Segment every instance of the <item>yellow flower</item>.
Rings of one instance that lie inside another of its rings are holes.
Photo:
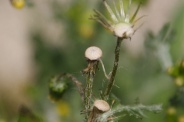
[[[184,122],[184,116],[180,116],[178,119],[178,122]]]
[[[119,3],[118,1],[114,2],[115,0],[112,0],[114,8],[113,9],[107,4],[106,0],[103,0],[103,3],[108,12],[110,16],[110,19],[108,19],[102,14],[99,11],[95,10],[93,11],[95,12],[91,19],[95,20],[101,24],[107,29],[111,31],[114,35],[120,38],[131,38],[134,33],[137,30],[134,27],[137,21],[141,19],[141,18],[145,16],[142,16],[135,20],[137,14],[140,8],[140,3],[133,15],[130,18],[130,7],[132,3],[132,0],[129,0],[129,4],[127,12],[125,13],[124,5],[123,4],[123,0],[119,0]],[[120,6],[117,6],[118,5]]]
[[[93,33],[94,33],[94,29],[92,25],[93,24],[88,24],[90,23],[86,24],[81,24],[81,26],[79,28],[79,32],[81,36],[85,38],[89,38],[92,37]]]
[[[69,116],[70,112],[70,107],[68,103],[64,101],[60,101],[57,105],[56,111],[57,109],[58,114],[64,117],[65,117]]]
[[[18,9],[22,9],[25,5],[25,0],[10,0],[10,1],[14,7]]]
[[[176,109],[173,107],[169,107],[167,111],[167,112],[169,115],[173,115],[176,114]]]
[[[175,84],[179,87],[183,86],[184,82],[182,77],[177,77],[175,80]]]

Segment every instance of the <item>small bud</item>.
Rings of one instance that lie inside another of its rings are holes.
[[[95,100],[94,105],[94,107],[103,113],[109,111],[110,110],[110,106],[109,105],[106,101],[102,100]]]
[[[52,100],[56,101],[62,98],[63,94],[65,93],[68,88],[68,85],[70,84],[68,84],[66,79],[64,78],[60,78],[56,77],[52,79],[49,83],[49,96],[51,99]]]
[[[101,58],[102,54],[102,50],[99,48],[95,46],[90,46],[92,47],[87,48],[85,52],[85,57],[88,59],[93,61],[94,60],[99,60]]]

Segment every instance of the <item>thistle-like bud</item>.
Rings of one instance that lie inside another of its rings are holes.
[[[49,96],[51,99],[52,100],[56,101],[62,98],[63,94],[65,93],[68,88],[69,83],[68,85],[66,78],[62,77],[64,78],[56,77],[52,79],[49,83]]]

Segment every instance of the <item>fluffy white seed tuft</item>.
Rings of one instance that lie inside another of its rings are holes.
[[[133,36],[134,31],[131,25],[129,24],[123,23],[119,23],[113,26],[114,35],[121,38],[131,38],[132,34]]]

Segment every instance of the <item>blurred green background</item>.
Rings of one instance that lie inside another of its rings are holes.
[[[73,0],[57,0],[33,1],[27,0],[28,4],[23,9],[19,10],[13,7],[9,1],[0,1],[0,24],[2,28],[0,28],[0,79],[0,122],[55,122],[79,122],[83,121],[83,115],[79,114],[83,108],[80,97],[75,87],[70,87],[63,96],[61,100],[56,102],[49,99],[49,95],[48,82],[56,75],[65,72],[72,74],[84,83],[85,79],[81,72],[87,65],[84,55],[85,49],[89,46],[94,45],[99,47],[103,50],[103,55],[102,59],[108,73],[112,69],[116,39],[98,23],[88,19],[93,13],[93,9],[97,9],[104,14],[105,10],[100,0],[81,0],[77,1]],[[182,72],[178,75],[172,78],[168,73],[168,69],[172,66],[177,66],[184,58],[184,5],[182,1],[169,1],[165,0],[165,5],[164,1],[154,0],[145,0],[139,15],[149,15],[143,27],[137,31],[131,41],[125,40],[121,47],[120,61],[115,84],[119,87],[114,87],[112,93],[120,99],[120,103],[124,105],[133,105],[138,97],[140,101],[144,105],[163,104],[163,111],[158,114],[148,113],[146,118],[140,120],[133,117],[126,116],[119,121],[134,122],[184,122],[184,94],[183,85],[179,85],[174,81],[180,76],[184,85],[184,73]],[[95,98],[99,98],[99,93],[103,85],[107,82],[100,67],[95,79],[94,89],[94,93]],[[135,0],[132,9],[134,10],[139,1]],[[173,99],[177,101],[173,103]]]

